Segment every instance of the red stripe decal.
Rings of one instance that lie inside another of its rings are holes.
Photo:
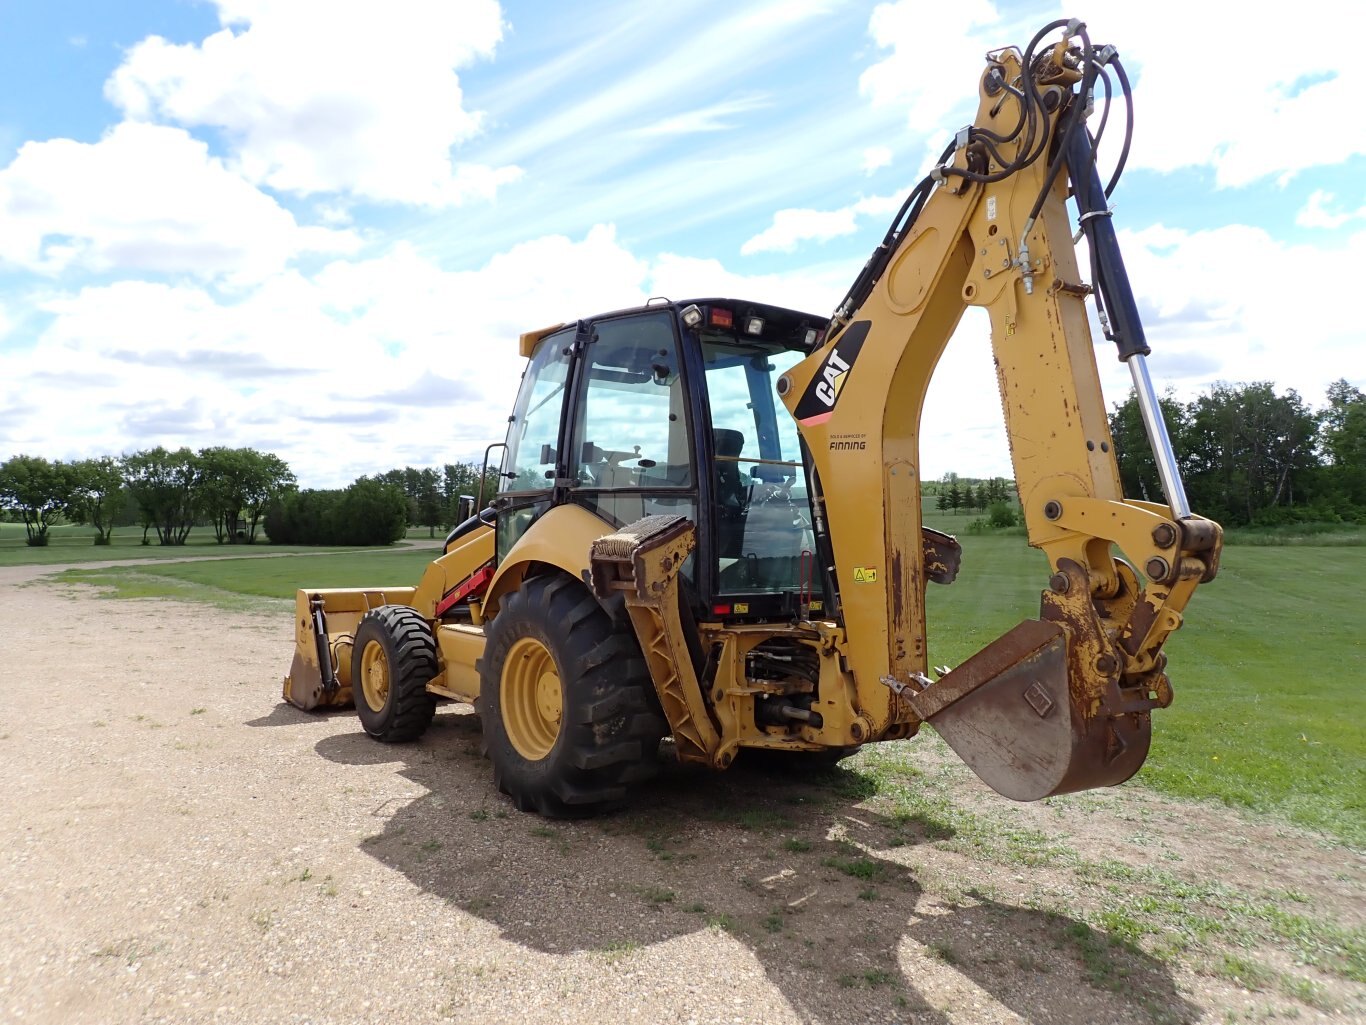
[[[480,592],[485,588],[494,575],[494,568],[491,562],[486,563],[445,595],[436,607],[434,618],[439,618],[455,605]]]

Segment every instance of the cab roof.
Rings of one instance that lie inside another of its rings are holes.
[[[828,317],[799,311],[752,300],[718,297],[706,297],[673,301],[661,298],[653,299],[641,306],[608,311],[583,319],[592,321],[610,319],[628,315],[670,309],[676,314],[690,305],[696,305],[702,308],[723,307],[731,310],[737,318],[758,316],[769,322],[785,327],[794,333],[805,328],[822,329],[828,322]],[[537,343],[543,338],[568,326],[568,322],[562,322],[520,335],[519,352],[525,358],[529,358]]]

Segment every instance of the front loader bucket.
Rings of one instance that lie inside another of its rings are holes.
[[[1141,767],[1149,749],[1151,723],[1146,711],[1119,715],[1095,714],[1096,701],[1070,693],[1068,666],[1068,632],[1058,623],[1032,620],[1023,622],[918,694],[907,693],[914,709],[982,780],[1005,797],[1024,802],[1124,782]]]
[[[351,678],[352,641],[355,629],[368,610],[387,604],[408,604],[414,592],[412,587],[358,589],[300,589],[296,594],[295,623],[295,649],[289,673],[283,680],[283,699],[302,710],[349,706],[353,701]]]

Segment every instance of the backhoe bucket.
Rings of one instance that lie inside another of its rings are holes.
[[[968,766],[997,793],[1020,802],[1125,782],[1140,768],[1147,755],[1150,739],[1150,715],[1143,711],[1119,715],[1097,714],[1100,699],[1070,693],[1066,629],[1054,622],[1025,621],[916,695],[907,692],[915,712],[933,727]]]

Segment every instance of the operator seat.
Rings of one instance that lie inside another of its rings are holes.
[[[718,533],[718,555],[724,558],[740,558],[743,548],[744,526],[748,495],[738,463],[734,461],[740,454],[744,445],[744,436],[741,431],[730,429],[715,429],[713,433],[716,459],[714,465],[716,518]]]

